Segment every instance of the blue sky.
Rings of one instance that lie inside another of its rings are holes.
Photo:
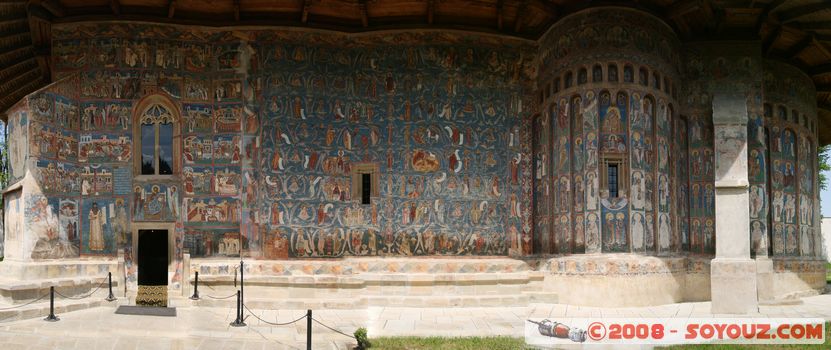
[[[821,212],[823,217],[831,217],[831,184],[826,189],[821,192]],[[831,179],[831,171],[825,172],[826,178]]]

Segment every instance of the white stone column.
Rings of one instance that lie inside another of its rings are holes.
[[[711,281],[712,313],[742,314],[758,312],[756,261],[750,258],[749,193],[747,154],[747,98],[742,94],[719,92],[713,96],[713,120],[714,124],[716,168],[715,180],[716,196],[715,200],[716,224],[716,255],[711,264]]]
[[[185,249],[183,255],[182,279],[181,282],[181,295],[184,297],[188,297],[192,295],[192,285],[190,281],[191,275],[190,257],[189,250]]]

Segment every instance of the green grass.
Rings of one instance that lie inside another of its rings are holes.
[[[436,337],[382,337],[370,339],[372,346],[370,350],[380,349],[385,350],[492,350],[511,350],[532,349],[527,346],[522,338],[498,337],[462,337],[458,338]],[[825,343],[821,345],[807,345],[803,344],[797,345],[681,345],[657,348],[659,349],[674,350],[754,350],[760,349],[765,350],[773,350],[786,349],[790,350],[803,349],[810,350],[831,349],[831,323],[826,323],[825,330],[826,330]]]
[[[509,350],[524,349],[528,348],[525,344],[523,338],[497,337],[469,337],[457,338],[435,337],[382,337],[378,338],[370,339],[371,345],[371,350],[379,349],[386,350],[431,350],[435,349],[448,350],[478,350],[482,349],[495,350]]]
[[[826,277],[827,283],[831,283],[831,263],[827,263],[826,270]]]

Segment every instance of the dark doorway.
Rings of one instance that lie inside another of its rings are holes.
[[[139,230],[138,233],[139,238],[138,243],[138,285],[167,285],[167,253],[168,249],[167,244],[167,230]]]

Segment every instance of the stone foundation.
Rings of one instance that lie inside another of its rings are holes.
[[[318,303],[332,307],[352,305],[373,306],[458,306],[525,305],[536,302],[605,307],[628,307],[710,300],[710,257],[659,257],[628,254],[597,254],[521,260],[505,258],[460,259],[456,258],[358,258],[338,260],[268,261],[245,261],[246,301],[272,306],[278,299],[280,304],[302,306],[303,302]],[[778,267],[772,275],[772,288],[768,293],[779,298],[798,292],[804,294],[816,293],[824,287],[824,264],[773,260]],[[205,304],[221,303],[204,295],[223,296],[234,293],[234,274],[240,261],[192,259],[191,270],[200,272],[200,293]],[[193,277],[191,273],[189,286],[192,291]]]
[[[582,306],[627,307],[710,300],[711,259],[706,257],[660,257],[629,254],[598,254],[565,256],[522,260],[502,257],[486,258],[351,258],[339,260],[291,260],[281,261],[245,260],[245,302],[252,307],[345,308],[376,306],[442,307],[481,306],[523,306],[535,303],[557,303]],[[90,293],[112,270],[116,296],[122,297],[124,281],[116,260],[75,260],[71,261],[17,262],[0,262],[0,304],[11,305],[25,303],[48,291],[50,286],[56,286],[62,293],[75,296]],[[760,301],[791,300],[821,292],[825,285],[825,264],[819,260],[798,260],[770,259],[771,270],[757,269],[757,281],[768,279],[767,283],[758,282]],[[191,259],[186,274],[186,288],[180,292],[169,286],[168,297],[184,302],[193,292],[193,272],[199,271],[200,305],[233,306],[235,298],[218,300],[211,298],[233,295],[239,286],[239,275],[234,276],[240,260]],[[101,299],[107,294],[104,288],[95,295]],[[132,301],[136,292],[130,291],[128,295]]]
[[[657,305],[689,301],[709,300],[709,259],[701,258],[664,258],[625,254],[579,255],[550,259],[542,269],[546,269],[545,288],[556,292],[561,303],[567,304],[604,307],[623,307]]]

